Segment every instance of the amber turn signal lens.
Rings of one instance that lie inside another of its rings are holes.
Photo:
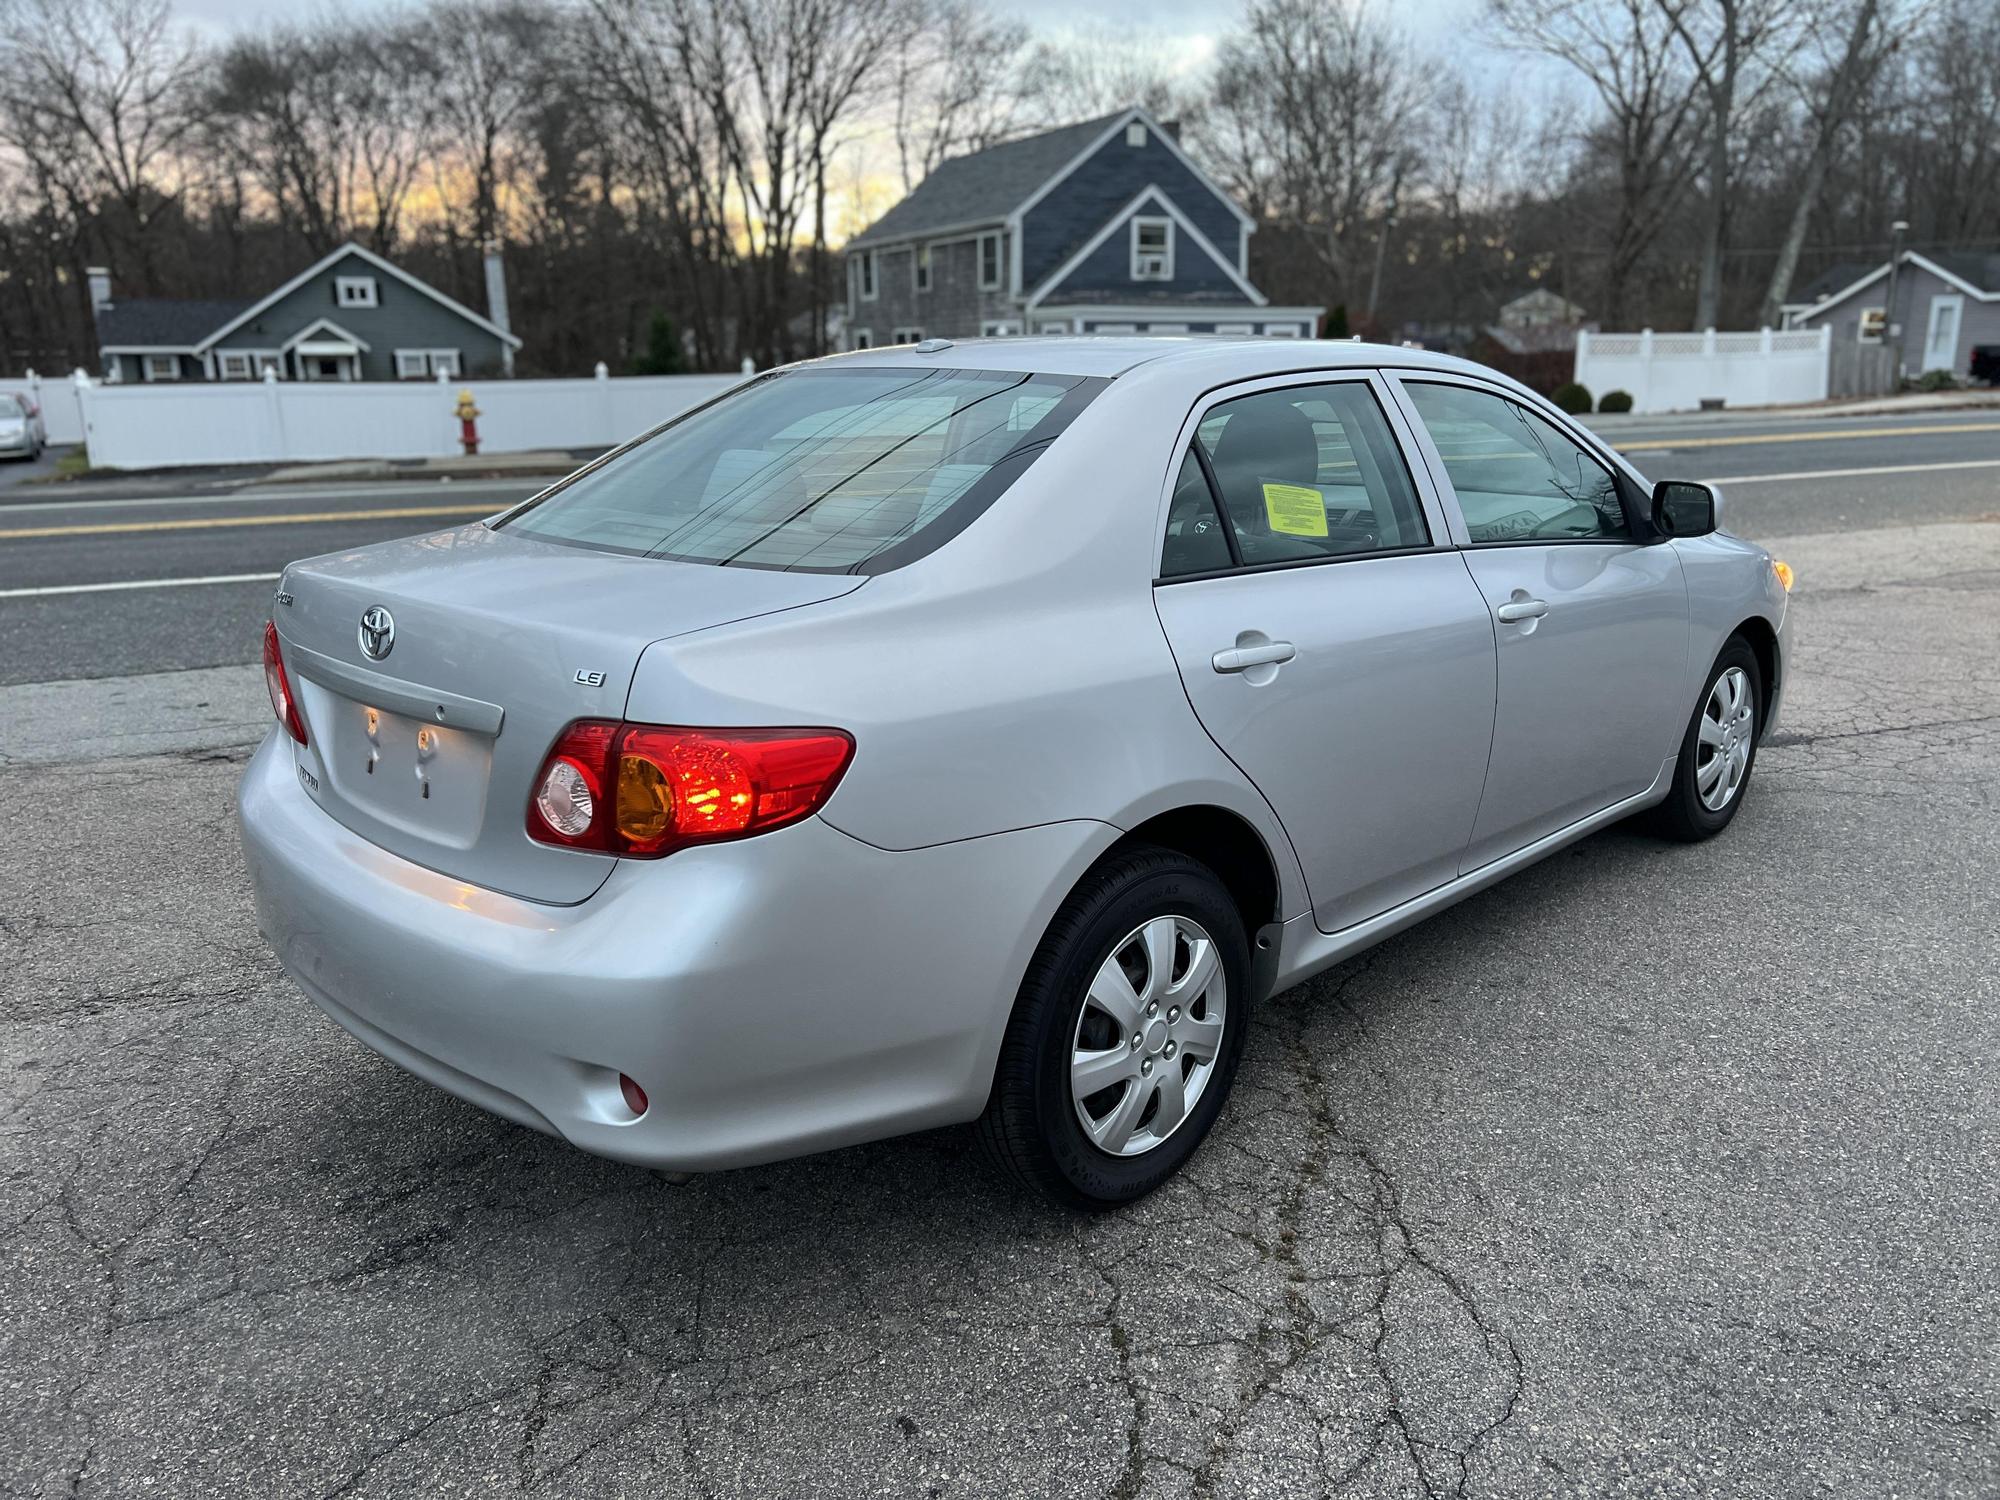
[[[674,826],[675,794],[660,764],[642,756],[627,754],[620,756],[617,781],[617,832],[623,838],[637,844],[651,844],[663,838]]]
[[[1774,559],[1772,563],[1772,569],[1774,574],[1787,594],[1792,590],[1794,579],[1794,572],[1787,563]]]

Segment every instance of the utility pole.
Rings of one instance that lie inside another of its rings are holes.
[[[1908,221],[1899,219],[1892,223],[1892,253],[1887,281],[1886,302],[1884,310],[1884,338],[1891,348],[1891,374],[1893,383],[1899,383],[1903,373],[1903,362],[1901,340],[1901,326],[1896,318],[1898,281],[1904,237],[1910,228]]]

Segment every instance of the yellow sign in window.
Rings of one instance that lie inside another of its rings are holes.
[[[1327,512],[1323,492],[1309,487],[1265,482],[1262,487],[1268,522],[1274,532],[1295,536],[1325,537],[1329,535]]]

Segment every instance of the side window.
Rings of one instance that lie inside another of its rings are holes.
[[[1271,390],[1219,404],[1202,419],[1196,439],[1209,459],[1244,566],[1426,546],[1431,540],[1413,484],[1388,424],[1367,383],[1349,381]]]
[[[1210,489],[1192,450],[1184,458],[1172,496],[1159,576],[1169,578],[1229,569],[1234,561]]]
[[[1406,381],[1405,386],[1442,458],[1473,543],[1630,538],[1631,530],[1611,471],[1552,424],[1523,407],[1498,395],[1465,387]]]

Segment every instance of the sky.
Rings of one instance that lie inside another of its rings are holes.
[[[1066,27],[1131,29],[1156,36],[1186,54],[1191,65],[1198,65],[1242,14],[1241,0],[1074,0],[992,0],[997,11],[1017,17],[1038,31],[1056,31]],[[1393,15],[1420,44],[1444,47],[1463,36],[1482,8],[1477,0],[1379,0],[1383,12]],[[175,0],[176,13],[206,31],[222,34],[300,15],[300,7],[267,0]],[[349,0],[347,9],[372,9],[382,0]]]

